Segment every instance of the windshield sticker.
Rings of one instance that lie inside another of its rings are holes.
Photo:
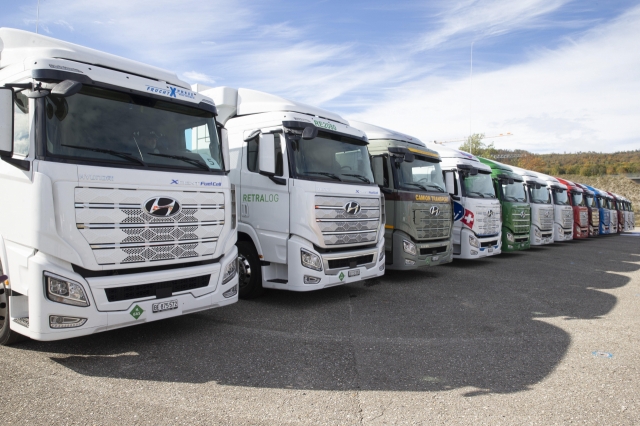
[[[222,182],[202,181],[188,181],[176,179],[171,179],[171,183],[169,183],[173,185],[196,186],[222,186]]]
[[[220,168],[219,164],[209,155],[204,153],[198,153],[203,159],[207,165],[211,168]]]
[[[438,202],[449,202],[449,197],[445,196],[434,196],[430,195],[416,194],[415,196],[415,200],[417,201]]]
[[[165,88],[161,88],[153,86],[147,85],[147,91],[158,94],[174,98],[180,97],[190,99],[195,99],[195,93],[191,91],[173,86],[169,86],[169,85]]]
[[[320,120],[314,119],[313,118],[313,122],[316,127],[337,131],[337,127],[334,125],[328,122],[318,121]]]
[[[267,203],[274,202],[279,202],[279,194],[243,194],[242,198],[243,202],[263,202]]]

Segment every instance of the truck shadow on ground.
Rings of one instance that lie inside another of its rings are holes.
[[[579,320],[600,318],[614,308],[616,297],[597,290],[618,288],[627,284],[630,278],[619,274],[640,270],[637,239],[620,238],[528,251],[525,256],[498,257],[467,264],[456,261],[449,266],[410,272],[389,272],[373,286],[351,284],[311,293],[271,291],[259,299],[239,302],[233,306],[75,339],[48,343],[31,341],[16,346],[24,350],[40,352],[63,367],[86,376],[187,383],[216,382],[223,385],[274,388],[337,390],[434,391],[471,387],[468,396],[491,392],[506,393],[526,390],[547,377],[564,357],[572,338],[565,330],[539,320],[548,317]]]

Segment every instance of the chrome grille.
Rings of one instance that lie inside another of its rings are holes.
[[[563,228],[572,228],[573,226],[573,211],[570,209],[564,209],[566,210],[562,210],[562,224]]]
[[[416,238],[419,240],[428,240],[448,238],[450,235],[452,217],[450,204],[440,204],[414,203],[413,206],[414,225],[416,225]],[[437,207],[440,213],[436,216],[430,213],[431,207]]]
[[[499,233],[501,228],[500,211],[500,207],[496,206],[485,210],[484,208],[479,208],[477,213],[475,214],[474,227],[476,230],[477,235],[481,236],[484,235],[494,235]],[[489,210],[493,212],[491,216],[488,215]]]
[[[514,229],[514,234],[525,234],[529,233],[530,229],[530,209],[522,207],[523,208],[514,208],[512,212],[512,221]],[[524,217],[520,215],[524,212]]]
[[[588,211],[580,211],[579,214],[580,221],[579,224],[581,228],[587,227],[588,223]]]
[[[349,197],[315,196],[315,211],[316,223],[322,235],[325,245],[365,244],[377,241],[377,235],[381,219],[380,208],[381,210],[380,198],[355,198]],[[346,213],[345,205],[354,201],[360,205],[360,211],[355,214]]]
[[[592,212],[591,219],[591,225],[597,227],[599,226],[600,216],[599,217],[599,212],[597,208],[593,208],[595,209],[591,209],[591,214]]]
[[[218,238],[223,230],[225,214],[224,207],[224,194],[220,192],[187,192],[164,190],[159,191],[77,187],[75,191],[75,208],[76,226],[92,249],[97,263],[102,265],[111,264],[128,264],[210,256],[214,254]],[[141,207],[148,199],[159,196],[167,196],[178,200],[183,209],[177,214],[170,217],[158,217],[150,215]]]
[[[537,211],[538,220],[540,225],[540,230],[552,230],[554,218],[553,207],[550,206],[546,208],[542,208]]]

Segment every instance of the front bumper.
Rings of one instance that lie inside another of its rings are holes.
[[[556,223],[555,225],[554,223],[554,241],[566,241],[573,240],[573,231],[570,227],[570,229],[563,228],[560,224]]]
[[[288,240],[287,248],[288,262],[287,266],[288,272],[288,279],[286,283],[263,281],[263,287],[302,292],[312,291],[334,286],[366,280],[384,275],[385,269],[385,259],[380,257],[380,252],[384,253],[385,239],[381,238],[374,248],[363,249],[355,248],[343,251],[323,254],[317,252],[310,242],[302,238],[295,236]],[[303,266],[301,262],[301,248],[320,256],[323,264],[322,270],[318,271]],[[365,264],[358,264],[354,267],[347,266],[331,269],[329,265],[330,261],[355,259],[370,254],[374,255],[372,261]],[[305,276],[319,281],[315,283],[305,284]]]
[[[454,254],[454,258],[467,259],[476,259],[496,255],[501,253],[502,241],[501,233],[495,236],[489,237],[477,237],[471,230],[464,228],[461,231],[461,241],[460,254]],[[478,241],[478,247],[472,246],[470,242],[470,236],[476,237]]]
[[[525,250],[530,248],[530,237],[529,233],[525,234],[513,234],[510,229],[503,227],[502,230],[502,250],[505,252],[511,252]],[[509,235],[511,235],[512,241],[509,240]]]
[[[540,230],[537,225],[532,224],[531,228],[530,237],[530,244],[535,246],[538,245],[543,245],[550,244],[554,242],[553,233],[553,229],[545,230]]]
[[[238,299],[237,291],[231,297],[226,297],[222,294],[238,285],[238,274],[222,286],[222,271],[231,262],[236,262],[237,250],[234,245],[233,250],[225,255],[219,262],[206,265],[135,274],[129,274],[87,279],[61,265],[59,261],[41,253],[29,258],[28,275],[29,284],[28,305],[28,312],[18,310],[12,311],[11,328],[19,333],[35,340],[50,341],[81,336],[182,315],[235,303]],[[110,303],[106,299],[105,290],[111,287],[119,287],[126,285],[152,284],[158,282],[204,275],[210,275],[209,283],[206,287],[190,290],[176,292],[165,298],[147,297]],[[82,285],[89,300],[90,305],[86,307],[79,307],[51,301],[46,296],[43,276],[45,271],[76,281]],[[82,326],[75,328],[52,329],[48,318],[53,315],[87,319]],[[177,308],[169,310],[153,313],[152,304],[157,303],[177,300]],[[29,321],[24,321],[27,314]]]
[[[396,230],[393,233],[392,263],[386,265],[389,270],[411,270],[422,267],[435,266],[442,264],[450,263],[453,259],[453,254],[452,245],[450,240],[441,240],[433,242],[417,242],[404,232]],[[405,252],[403,248],[403,240],[411,241],[415,244],[417,253],[415,255]]]

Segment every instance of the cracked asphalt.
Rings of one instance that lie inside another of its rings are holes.
[[[4,424],[472,424],[640,424],[640,233],[557,244],[476,261],[455,261],[449,265],[407,273],[389,272],[380,279],[309,293],[270,291],[262,298],[191,315],[65,341],[51,342],[29,341],[0,349],[2,364],[0,418]]]

